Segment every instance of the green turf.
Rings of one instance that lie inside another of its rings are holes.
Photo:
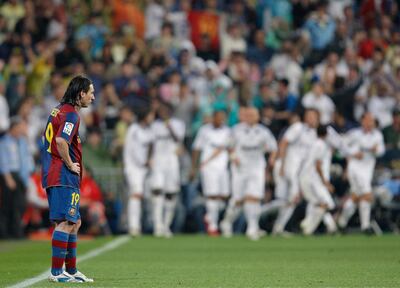
[[[236,237],[232,239],[210,238],[203,236],[179,236],[169,240],[146,237],[134,239],[114,250],[81,263],[80,270],[96,279],[94,285],[83,285],[87,287],[296,287],[400,287],[400,240],[398,236],[389,235],[380,237],[351,236],[341,237],[315,237],[309,238],[297,237],[289,239],[268,237],[258,242],[251,242],[243,237]],[[0,287],[20,281],[43,272],[47,265],[50,254],[48,243],[38,242],[27,242],[11,243],[0,242],[0,271],[5,272],[0,279]],[[108,238],[82,243],[79,249],[80,254],[92,247],[98,247],[111,240]],[[34,287],[53,287],[58,285],[42,281]]]

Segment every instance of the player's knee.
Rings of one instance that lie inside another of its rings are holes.
[[[160,196],[162,193],[161,189],[154,189],[152,192],[154,196]]]
[[[360,201],[362,200],[366,201],[371,202],[373,201],[373,197],[372,193],[369,193],[365,194],[360,197]]]
[[[81,219],[78,219],[76,223],[73,224],[75,230],[79,229],[80,228],[82,223]]]
[[[176,198],[176,194],[171,193],[167,193],[166,195],[165,193],[165,197],[167,200],[171,200],[170,201],[175,199]]]

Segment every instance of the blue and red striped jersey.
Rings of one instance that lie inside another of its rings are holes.
[[[79,175],[69,170],[63,161],[57,149],[56,137],[63,137],[69,144],[69,155],[74,163],[79,162],[82,169],[82,151],[78,129],[79,131],[80,119],[79,115],[73,106],[69,104],[61,104],[52,110],[52,111],[48,119],[45,131],[43,136],[42,157],[42,184],[44,188],[55,186],[67,186],[77,188],[79,189],[82,176],[82,170]]]

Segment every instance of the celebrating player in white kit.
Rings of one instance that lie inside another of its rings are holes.
[[[283,136],[279,144],[279,155],[280,161],[276,164],[274,176],[275,183],[279,183],[280,189],[276,189],[275,194],[275,198],[282,200],[282,205],[279,209],[278,216],[274,224],[273,231],[275,235],[285,234],[284,228],[291,217],[300,199],[299,174],[302,166],[308,155],[309,150],[317,138],[316,133],[316,129],[319,124],[319,116],[318,111],[311,109],[307,109],[304,113],[304,118],[303,122],[296,122],[290,126]]]
[[[172,108],[166,103],[160,103],[158,114],[159,118],[152,125],[152,129],[154,137],[152,164],[152,173],[153,209],[154,235],[158,237],[162,236],[171,237],[172,235],[170,228],[174,217],[177,199],[177,194],[180,190],[180,178],[179,157],[183,148],[182,142],[185,134],[185,124],[180,120],[175,118],[171,118]]]
[[[337,230],[336,225],[331,214],[327,211],[332,209],[336,206],[330,193],[333,193],[334,188],[330,182],[330,168],[332,157],[332,148],[328,141],[328,131],[326,126],[322,125],[317,128],[318,139],[311,146],[309,154],[300,173],[300,184],[303,195],[307,202],[306,217],[301,223],[301,227],[305,235],[311,235],[316,229],[323,218],[328,219],[328,221],[324,221],[327,226],[328,233],[333,233]]]
[[[204,125],[201,127],[193,143],[192,169],[191,173],[192,177],[197,174],[198,165],[200,168],[200,173],[203,192],[206,199],[206,210],[205,221],[207,225],[207,233],[211,236],[215,236],[219,235],[218,228],[218,220],[219,212],[223,202],[229,195],[229,174],[228,170],[229,156],[231,144],[231,130],[225,124],[226,115],[225,111],[218,110],[213,113],[212,123]],[[200,165],[198,162],[200,156]]]
[[[343,209],[338,221],[339,227],[344,229],[347,225],[349,220],[355,212],[356,208],[355,204],[358,204],[362,232],[371,233],[370,218],[372,197],[372,180],[377,157],[384,155],[385,148],[382,133],[376,127],[375,119],[371,112],[366,112],[361,119],[361,127],[351,130],[346,137],[349,153],[347,171],[349,183],[350,183],[351,197],[347,199],[343,206]]]
[[[258,240],[262,234],[259,228],[259,220],[261,209],[261,201],[264,196],[265,188],[265,176],[267,164],[265,158],[265,153],[269,152],[272,165],[276,156],[277,146],[276,140],[268,128],[258,124],[260,116],[257,108],[241,108],[242,122],[234,126],[232,135],[234,151],[231,156],[232,166],[232,197],[229,203],[224,219],[221,223],[221,228],[223,235],[228,237],[232,235],[232,225],[239,213],[243,204],[244,206],[244,211],[247,222],[246,236],[253,240]]]
[[[128,215],[129,233],[133,236],[139,236],[141,233],[141,204],[143,196],[146,177],[149,171],[151,155],[152,145],[154,137],[150,126],[154,118],[153,113],[149,110],[141,110],[136,113],[137,121],[131,125],[128,129],[125,142],[123,154],[124,172],[128,185],[129,190]]]

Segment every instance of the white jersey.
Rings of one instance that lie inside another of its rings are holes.
[[[332,157],[332,149],[328,143],[324,140],[319,138],[312,144],[308,156],[304,164],[302,171],[303,176],[309,177],[311,179],[317,179],[321,180],[319,176],[317,171],[316,166],[317,161],[321,161],[321,166],[324,179],[329,180],[330,178],[330,168]]]
[[[306,159],[310,148],[317,138],[316,134],[316,130],[309,127],[305,124],[301,122],[298,122],[291,125],[282,137],[288,142],[288,145],[285,160],[285,167],[287,167],[294,162],[299,166],[303,160]]]
[[[266,167],[266,163],[264,155],[267,152],[275,152],[277,149],[277,142],[272,134],[269,129],[259,124],[251,126],[244,123],[238,123],[233,129],[233,143],[236,154],[240,163],[240,168],[245,170],[250,169],[262,169]]]
[[[348,169],[353,171],[357,171],[361,173],[365,173],[372,177],[373,172],[376,162],[376,158],[383,155],[385,151],[385,148],[382,134],[379,130],[375,129],[370,132],[366,132],[361,128],[357,128],[348,132],[345,139],[348,149],[348,154],[353,155],[356,153],[360,152],[364,155],[361,159],[357,159],[353,157],[350,158],[348,165]],[[376,145],[377,149],[375,153],[371,151]]]
[[[231,145],[231,132],[229,128],[225,126],[220,127],[216,128],[211,124],[206,124],[201,127],[194,141],[193,145],[193,149],[201,151],[200,162],[202,163],[200,164],[207,163],[204,168],[227,169],[228,164],[229,160],[228,149]]]
[[[172,117],[169,121],[171,129],[176,137],[177,137],[177,141],[175,141],[171,134],[171,132],[168,128],[165,122],[161,120],[157,120],[152,124],[151,129],[153,133],[154,137],[153,156],[154,166],[162,165],[170,161],[177,162],[178,160],[178,151],[185,135],[185,125],[182,121]]]
[[[126,171],[133,167],[144,167],[147,161],[150,146],[153,142],[154,138],[152,130],[150,127],[143,127],[137,123],[133,123],[128,129],[125,140],[123,155],[124,167]]]

